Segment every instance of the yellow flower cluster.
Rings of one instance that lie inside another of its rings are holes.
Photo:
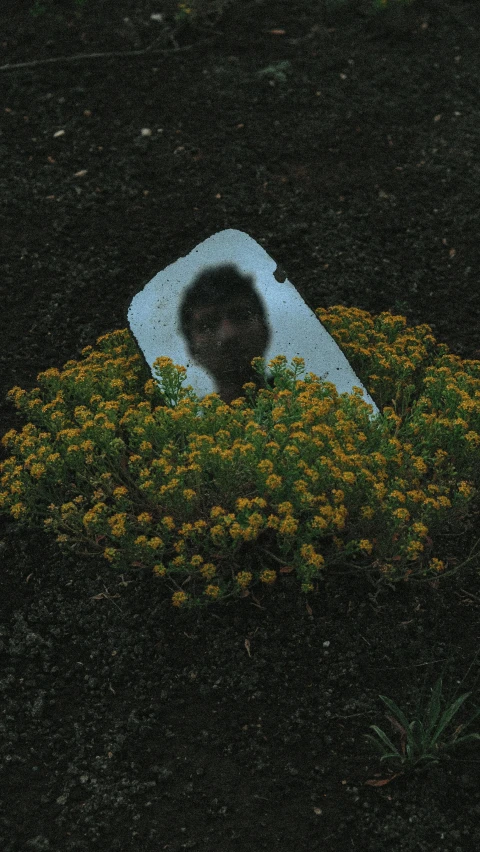
[[[333,385],[305,372],[302,359],[296,358],[290,370],[283,355],[268,363],[275,385],[226,406],[215,393],[199,401],[191,390],[182,388],[187,372],[166,357],[156,360],[157,382],[147,375],[133,339],[125,329],[98,339],[98,350],[86,347],[82,360],[39,374],[37,387],[28,393],[20,388],[10,390],[10,399],[32,420],[21,431],[9,430],[1,441],[11,454],[0,466],[0,509],[21,521],[40,517],[62,545],[74,537],[124,569],[145,565],[174,586],[173,605],[192,606],[238,594],[248,594],[254,580],[269,586],[283,573],[295,572],[304,593],[312,590],[318,577],[341,557],[362,565],[376,565],[389,580],[410,576],[413,571],[436,574],[444,570],[445,560],[432,556],[433,545],[438,554],[443,530],[467,519],[475,503],[480,475],[480,362],[460,360],[436,343],[427,325],[409,329],[404,318],[384,313],[376,317],[359,310],[336,307],[316,313],[341,347],[382,411],[375,419],[358,388],[350,395],[339,396]],[[254,359],[260,372],[265,368],[262,359]]]
[[[439,349],[429,327],[425,324],[412,329],[407,327],[406,318],[385,312],[375,317],[361,309],[337,307],[327,309],[318,309],[315,313],[332,335],[345,354],[353,368],[369,391],[380,408],[395,401],[395,411],[405,412],[415,392],[419,390],[421,369],[429,366]]]

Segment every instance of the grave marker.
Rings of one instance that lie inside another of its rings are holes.
[[[250,380],[250,362],[256,355],[264,357],[267,363],[277,355],[285,355],[289,366],[293,357],[304,358],[306,373],[311,372],[335,385],[339,393],[351,393],[354,386],[363,388],[365,401],[372,405],[374,415],[379,411],[336,343],[304,301],[285,273],[254,239],[239,230],[227,229],[212,236],[160,272],[133,298],[128,311],[129,324],[150,368],[158,356],[165,356],[188,369],[186,385],[191,385],[199,398],[217,391],[226,402],[242,394],[241,385]]]

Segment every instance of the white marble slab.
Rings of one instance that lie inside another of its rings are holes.
[[[181,331],[179,310],[186,291],[198,274],[205,269],[227,263],[235,265],[241,274],[254,276],[253,286],[263,305],[270,328],[270,341],[263,355],[267,362],[277,355],[285,355],[289,366],[293,357],[302,357],[305,362],[305,373],[311,372],[335,385],[339,393],[352,392],[353,386],[363,388],[365,400],[373,406],[373,414],[379,413],[377,408],[336,343],[304,301],[292,283],[277,272],[277,264],[255,240],[245,233],[234,229],[228,229],[217,233],[194,247],[188,255],[180,258],[160,272],[133,298],[128,311],[128,320],[131,329],[151,369],[156,358],[166,356],[188,369],[185,385],[191,385],[200,398],[218,390],[215,378],[199,365],[189,353],[189,347]]]

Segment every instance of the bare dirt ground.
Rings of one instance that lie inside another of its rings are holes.
[[[75,357],[100,334],[125,326],[129,300],[154,274],[215,232],[229,227],[247,231],[283,266],[311,308],[341,304],[405,314],[412,324],[428,322],[439,339],[463,357],[480,357],[480,164],[480,8],[476,0],[430,0],[372,17],[361,2],[330,10],[316,0],[225,3],[204,2],[193,24],[174,25],[175,4],[156,0],[3,2],[0,10],[2,307],[0,399],[1,431],[22,425],[4,395],[11,386],[34,387],[37,373]],[[480,848],[480,748],[471,744],[422,774],[393,778],[363,738],[374,722],[401,742],[385,717],[379,694],[390,696],[413,717],[418,702],[443,673],[446,697],[472,690],[462,721],[479,701],[479,574],[467,570],[434,586],[405,584],[377,592],[361,577],[338,578],[305,604],[294,583],[271,590],[254,604],[250,599],[192,614],[173,610],[168,593],[150,576],[119,578],[105,564],[63,557],[43,534],[26,533],[4,518],[0,528],[0,847],[5,851],[169,850],[373,852],[462,852]]]

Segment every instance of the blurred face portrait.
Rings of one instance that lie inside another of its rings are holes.
[[[240,300],[233,300],[230,305],[221,305],[197,308],[193,313],[191,331],[190,349],[193,357],[206,369],[217,377],[234,373],[244,374],[249,371],[252,359],[264,352],[268,339],[266,330],[261,318]]]
[[[187,292],[180,311],[182,330],[186,338],[190,355],[216,379],[220,395],[226,402],[242,394],[242,385],[253,380],[255,375],[251,363],[253,358],[263,355],[269,343],[270,335],[264,308],[253,286],[253,279],[249,276],[243,276],[232,264],[206,269],[196,278]]]

